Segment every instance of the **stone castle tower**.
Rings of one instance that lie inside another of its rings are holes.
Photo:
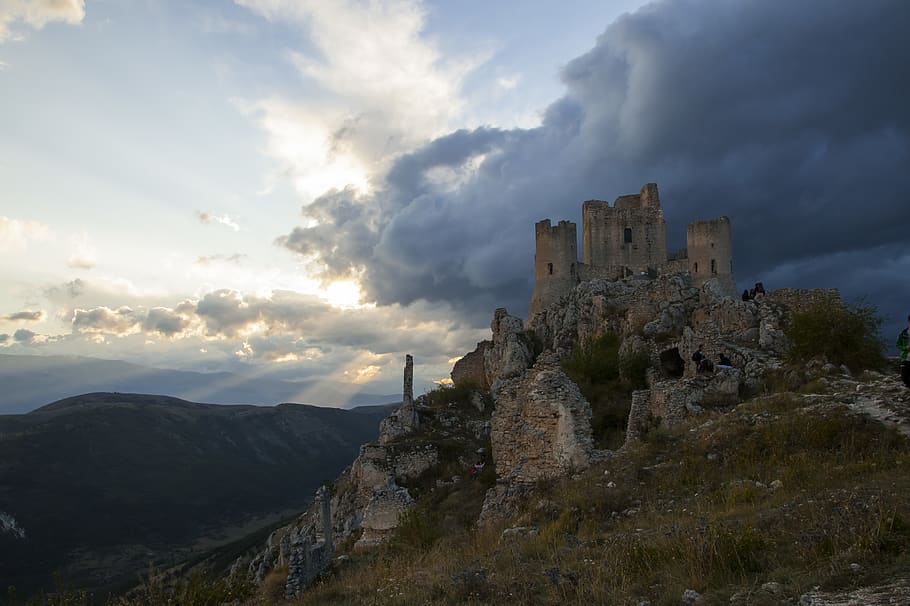
[[[550,220],[544,220],[535,224],[535,264],[534,269],[535,281],[534,292],[532,296],[531,309],[543,309],[556,300],[579,282],[577,252],[577,238],[576,223],[562,220],[557,226],[551,226]]]
[[[597,200],[585,201],[582,207],[582,239],[583,263],[578,263],[576,223],[561,220],[556,227],[548,219],[535,223],[535,284],[529,312],[529,320],[551,305],[580,282],[596,278],[615,280],[630,276],[647,277],[670,273],[688,273],[697,287],[715,278],[726,293],[734,297],[737,291],[733,272],[731,227],[729,218],[721,217],[715,220],[694,222],[687,226],[687,248],[669,257],[667,250],[666,227],[657,184],[648,182],[638,193],[619,196],[613,203]]]
[[[732,288],[733,292],[737,290],[733,274],[732,241],[730,222],[729,217],[723,216],[715,220],[694,222],[687,225],[687,252],[688,270],[695,286],[700,286],[708,280],[713,278],[721,281],[725,287]]]
[[[644,186],[639,194],[619,196],[611,206],[607,201],[591,200],[584,202],[582,209],[583,261],[588,266],[605,268],[616,278],[643,272],[653,274],[667,262],[666,227],[656,183],[649,183]]]

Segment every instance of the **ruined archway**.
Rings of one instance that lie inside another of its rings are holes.
[[[685,362],[680,355],[677,347],[663,351],[659,354],[661,372],[666,376],[674,378],[679,378],[683,376],[685,369]]]

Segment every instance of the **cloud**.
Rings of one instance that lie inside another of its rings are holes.
[[[34,311],[30,310],[23,310],[6,316],[6,319],[12,321],[38,321],[43,320],[45,315],[43,310],[38,310]]]
[[[85,232],[77,236],[73,236],[69,238],[70,243],[74,250],[68,259],[67,266],[76,269],[92,269],[96,264],[96,251],[89,237]]]
[[[9,334],[3,333],[4,334],[0,334],[0,344],[6,344],[10,339],[11,338]]]
[[[18,329],[13,334],[13,338],[17,343],[26,344],[34,344],[39,342],[41,335],[27,329]]]
[[[278,98],[259,99],[245,104],[269,136],[267,152],[279,162],[278,178],[290,177],[299,193],[309,201],[331,188],[342,189],[351,184],[363,193],[371,188],[370,180],[385,169],[392,157],[450,129],[463,114],[462,86],[465,76],[485,60],[482,56],[445,57],[425,34],[426,12],[420,1],[396,0],[386,2],[287,0],[237,0],[237,3],[270,20],[293,24],[305,33],[305,43],[289,57],[308,87],[316,90],[305,102]]]
[[[228,215],[215,215],[207,211],[200,211],[196,210],[196,215],[200,222],[207,224],[215,223],[223,225],[235,231],[240,231],[240,226],[233,218]]]
[[[5,216],[0,216],[0,250],[23,251],[27,250],[29,242],[34,240],[41,241],[48,241],[54,236],[48,225],[35,221],[13,219]]]
[[[241,264],[242,260],[248,256],[244,254],[236,253],[235,254],[229,255],[218,254],[198,257],[194,263],[201,265],[207,265],[215,263],[220,263]]]
[[[276,240],[323,268],[324,276],[360,275],[367,298],[382,304],[446,300],[479,325],[496,303],[522,314],[530,297],[534,248],[533,223],[543,218],[579,220],[582,200],[637,192],[646,181],[660,184],[671,249],[683,246],[686,222],[728,215],[732,220],[737,277],[752,282],[788,263],[818,260],[838,252],[871,253],[883,245],[905,254],[910,210],[904,198],[910,187],[910,113],[901,100],[910,94],[910,56],[904,32],[910,21],[910,5],[896,0],[871,3],[831,3],[821,0],[780,5],[756,0],[677,1],[651,4],[610,24],[590,51],[567,64],[561,75],[567,92],[547,109],[540,126],[532,129],[483,128],[452,132],[398,158],[368,195],[330,192],[303,209],[303,224]],[[853,278],[866,274],[868,265],[846,265],[802,286],[849,284],[848,296],[871,286]],[[875,277],[893,285],[906,281],[896,270]]]
[[[80,24],[85,15],[84,0],[0,0],[0,43],[12,37],[11,25],[20,21],[36,29],[41,29],[48,23],[54,21],[60,21],[71,24]]]
[[[163,336],[172,338],[179,336],[194,324],[193,314],[195,310],[194,303],[187,301],[178,305],[176,309],[171,309],[163,307],[157,307],[150,309],[142,323],[142,329],[147,333],[157,333]]]
[[[126,306],[122,306],[115,310],[103,306],[90,309],[75,309],[71,320],[74,331],[81,333],[91,333],[121,335],[131,334],[137,332],[143,320],[141,312]]]

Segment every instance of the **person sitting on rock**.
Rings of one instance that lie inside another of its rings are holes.
[[[743,293],[742,294],[742,301],[746,302],[747,301],[751,300],[751,298],[750,293],[748,289],[744,289]]]
[[[760,294],[764,295],[765,293],[766,292],[762,282],[757,282],[755,285],[754,292],[755,290],[755,295],[759,295]]]
[[[901,378],[906,386],[910,388],[910,360],[908,360],[908,348],[910,348],[910,315],[907,319],[908,325],[898,335],[896,344],[897,348],[900,353],[901,368]]]
[[[714,365],[710,359],[703,353],[704,346],[703,344],[692,354],[692,359],[695,363],[696,367],[696,372],[700,374],[709,373],[714,371]]]
[[[721,352],[718,356],[718,360],[717,369],[733,369],[733,363],[725,353]]]

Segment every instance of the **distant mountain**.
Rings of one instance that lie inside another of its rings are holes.
[[[204,373],[152,368],[120,361],[72,356],[40,356],[0,355],[0,414],[25,413],[49,402],[83,393],[96,392],[153,393],[191,400],[236,404],[273,405],[282,402],[302,402],[328,406],[349,407],[390,403],[400,401],[401,395],[386,395],[363,392],[355,385],[315,380],[291,381],[267,377],[253,377],[224,372]]]
[[[388,406],[349,410],[290,404],[266,407],[199,404],[164,396],[109,393],[92,393],[55,402],[25,415],[0,415],[0,577],[5,585],[16,585],[20,597],[39,588],[52,588],[52,574],[59,570],[68,586],[111,587],[122,581],[132,581],[153,562],[159,567],[185,559],[303,510],[319,484],[332,479],[356,457],[360,444],[376,439],[380,419],[392,409]]]

